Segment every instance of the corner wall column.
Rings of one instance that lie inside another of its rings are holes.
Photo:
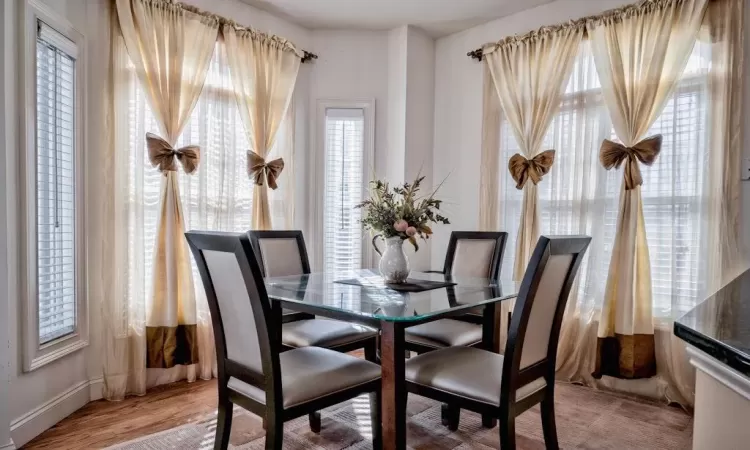
[[[11,419],[9,405],[10,367],[10,337],[8,333],[10,319],[9,314],[9,306],[10,298],[9,294],[8,229],[8,199],[6,195],[9,191],[6,185],[8,181],[7,152],[16,150],[10,141],[7,131],[13,129],[16,118],[8,117],[7,111],[11,110],[5,106],[15,103],[15,94],[9,86],[8,78],[14,76],[13,71],[15,67],[13,46],[15,41],[13,34],[15,32],[14,19],[16,14],[17,1],[3,1],[0,5],[0,58],[2,70],[0,74],[0,125],[0,148],[4,150],[0,154],[0,214],[0,450],[13,450],[15,446],[10,435],[10,423]]]

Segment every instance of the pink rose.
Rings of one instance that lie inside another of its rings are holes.
[[[402,232],[406,231],[408,227],[409,227],[407,222],[405,220],[401,219],[399,220],[398,220],[394,223],[394,227],[397,232]]]
[[[407,236],[412,237],[417,234],[417,231],[415,227],[411,226],[409,226],[405,231],[407,235]]]

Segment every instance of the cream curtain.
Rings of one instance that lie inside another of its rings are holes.
[[[491,74],[502,108],[520,148],[520,155],[516,158],[533,182],[518,181],[517,189],[523,189],[523,212],[519,222],[513,274],[516,281],[522,279],[529,259],[539,235],[539,226],[537,181],[545,171],[537,169],[530,162],[539,156],[544,136],[559,105],[563,90],[567,82],[578,47],[585,33],[582,25],[541,30],[521,38],[511,38],[483,48],[483,56]]]
[[[501,156],[499,150],[500,144],[501,106],[496,92],[489,65],[485,63],[483,67],[483,97],[480,190],[479,230],[484,231],[494,231],[501,230],[498,226],[498,201],[500,172],[498,169]],[[496,331],[498,335],[498,348],[501,352],[505,347],[507,341],[508,319],[513,307],[513,302],[501,302],[496,321]]]
[[[218,19],[190,12],[176,4],[141,0],[117,0],[117,11],[123,38],[136,73],[144,88],[164,141],[161,151],[155,138],[149,138],[149,154],[152,165],[156,165],[161,152],[160,170],[164,175],[160,197],[160,212],[154,256],[152,297],[146,320],[147,346],[147,368],[170,368],[176,365],[190,365],[198,362],[197,312],[189,252],[184,237],[184,221],[177,176],[176,158],[183,162],[189,157],[185,150],[173,148],[197,102],[203,87],[219,29]]]
[[[711,68],[708,83],[711,105],[709,116],[709,147],[718,150],[709,154],[708,185],[711,189],[712,198],[706,216],[710,218],[708,228],[713,231],[707,247],[719,250],[712,252],[709,267],[710,291],[716,290],[738,275],[746,266],[743,256],[740,226],[741,185],[738,167],[741,167],[742,129],[743,57],[744,12],[741,0],[712,0],[709,4],[699,39],[711,45]]]
[[[106,398],[119,399],[129,392],[144,394],[149,378],[172,380],[186,377],[194,379],[199,355],[199,336],[197,310],[189,253],[184,240],[183,214],[177,177],[178,161],[191,172],[190,162],[197,165],[199,151],[194,147],[173,149],[200,95],[218,32],[218,20],[190,12],[171,2],[155,2],[139,0],[117,0],[113,21],[111,82],[113,93],[112,104],[111,145],[115,148],[123,146],[126,131],[118,117],[127,107],[126,81],[129,61],[156,118],[156,135],[150,139],[151,164],[158,164],[162,172],[157,221],[151,227],[157,235],[152,254],[153,268],[148,301],[131,308],[122,308],[129,303],[121,295],[128,291],[120,279],[112,286],[116,296],[102,309],[106,324],[104,367]],[[130,248],[115,239],[115,254],[127,261]],[[116,220],[122,220],[121,200],[117,194],[118,184],[115,188]],[[122,160],[129,152],[116,152],[117,169],[131,162]],[[116,227],[113,234],[120,235],[120,229]],[[145,132],[138,137],[145,142]],[[147,372],[146,367],[158,370]],[[122,181],[118,172],[115,177]]]
[[[248,168],[253,177],[255,171],[270,171],[272,165],[283,167],[283,161],[266,161],[274,144],[280,124],[285,116],[291,100],[302,56],[290,42],[248,29],[240,29],[227,23],[223,28],[234,93],[250,144],[248,160],[258,159],[258,163],[248,163]],[[272,229],[272,224],[268,191],[269,185],[268,174],[262,174],[254,179],[252,229]]]
[[[480,184],[480,197],[479,226],[481,231],[498,231],[498,199],[499,173],[498,169],[500,158],[499,146],[501,115],[501,108],[489,65],[485,62],[483,66],[483,99]]]
[[[598,332],[596,376],[609,375],[624,378],[645,378],[656,374],[651,268],[645,226],[637,157],[642,162],[656,157],[661,143],[648,151],[638,151],[647,142],[641,140],[661,112],[685,67],[696,39],[706,7],[706,0],[660,0],[639,4],[586,24],[605,102],[616,134],[622,143],[620,151],[625,164],[615,238]],[[604,163],[607,150],[603,144],[601,158]]]

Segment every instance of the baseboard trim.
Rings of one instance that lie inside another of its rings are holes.
[[[17,447],[21,447],[38,435],[50,428],[61,420],[90,402],[96,393],[101,399],[101,388],[103,380],[99,378],[80,382],[20,417],[12,421],[10,427],[12,439]],[[3,446],[0,450],[6,450]]]
[[[103,376],[98,378],[89,380],[90,394],[89,401],[94,401],[99,400],[103,398]]]
[[[12,439],[10,442],[1,446],[0,445],[0,450],[16,450],[16,447]]]

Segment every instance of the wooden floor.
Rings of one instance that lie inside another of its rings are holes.
[[[217,405],[217,395],[216,380],[211,381],[181,382],[152,389],[145,397],[130,397],[120,402],[113,402],[102,400],[90,403],[27,444],[23,449],[53,449],[57,450],[88,449],[99,449],[188,423],[197,421],[216,409]]]
[[[97,401],[90,403],[29,443],[23,448],[64,450],[79,449],[99,449],[190,423],[205,424],[207,418],[215,414],[217,399],[216,380],[211,381],[181,382],[153,389],[145,397],[130,397],[120,402]],[[557,390],[556,405],[558,420],[558,434],[564,448],[655,449],[676,449],[689,448],[692,426],[692,418],[679,409],[603,391],[578,386],[560,385]],[[543,449],[538,412],[533,409],[520,416],[517,426],[519,449]],[[241,418],[235,415],[232,432],[233,445],[240,445],[262,436],[262,426],[259,418],[250,415]],[[415,423],[407,439],[415,443],[434,438],[431,444],[415,445],[415,448],[436,448],[435,442],[445,442],[439,419],[434,419],[435,436],[425,434],[421,424]],[[497,449],[498,432],[480,429],[477,436],[472,435],[471,439],[479,439],[483,433],[489,437],[486,445]],[[310,434],[306,418],[302,418],[298,433],[304,439],[317,439]],[[333,421],[324,427],[335,441],[343,437],[336,434],[347,427],[332,426]],[[419,413],[420,401],[412,397],[409,410],[414,414]],[[572,445],[582,436],[589,436],[579,445]],[[466,426],[468,414],[462,420]]]

